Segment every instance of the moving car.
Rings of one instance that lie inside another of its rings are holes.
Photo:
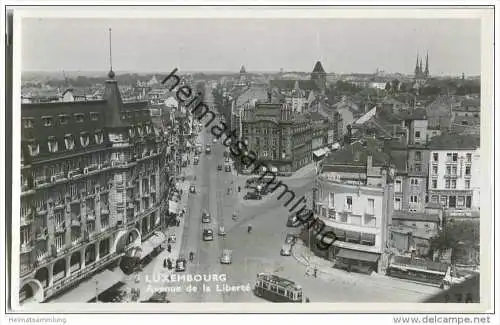
[[[198,165],[199,161],[199,157],[197,156],[195,156],[193,160],[193,164],[196,165]]]
[[[222,166],[220,163],[217,167],[218,172],[219,171],[222,171]]]
[[[195,185],[191,185],[190,188],[190,193],[196,193],[196,189]]]
[[[220,259],[220,263],[223,264],[231,264],[232,262],[232,251],[228,249],[224,249],[222,253],[222,255]]]
[[[176,235],[174,234],[170,234],[167,241],[169,242],[167,243],[176,243]]]
[[[213,143],[217,143],[218,140],[215,138],[213,139]]]
[[[218,231],[219,236],[225,236],[227,234],[225,230],[224,226],[219,226],[219,233]]]
[[[225,167],[225,171],[227,172],[231,172],[231,166],[230,165],[226,165]]]
[[[291,254],[291,246],[290,244],[286,244],[284,245],[283,245],[280,251],[280,255],[283,256],[290,256]]]
[[[212,241],[214,239],[213,230],[211,229],[204,229],[203,234],[203,240],[206,241]]]
[[[181,257],[176,260],[176,264],[175,271],[178,272],[185,272],[186,270],[186,266],[187,262],[185,258]]]
[[[208,154],[212,153],[211,152],[211,148],[210,147],[206,147],[205,149],[205,153]]]
[[[203,212],[202,215],[202,223],[210,223],[211,221],[211,217],[209,213],[207,212]]]
[[[262,198],[262,197],[259,193],[253,192],[249,192],[245,194],[244,199],[245,200],[261,200]]]

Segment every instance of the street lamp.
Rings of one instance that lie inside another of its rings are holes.
[[[95,282],[96,286],[95,290],[96,289],[95,297],[96,301],[97,304],[99,302],[98,298],[99,294],[98,295],[99,291],[98,286],[99,283],[97,279]]]

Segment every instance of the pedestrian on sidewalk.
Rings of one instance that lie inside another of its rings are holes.
[[[317,278],[317,275],[318,269],[316,266],[314,269],[314,277]]]
[[[168,244],[167,249],[168,252],[170,253],[172,249],[171,244]]]
[[[167,266],[167,260],[165,257],[163,265],[165,269]]]
[[[177,227],[181,226],[180,225],[180,221],[178,218],[176,222]]]

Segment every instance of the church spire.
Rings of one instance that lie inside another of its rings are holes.
[[[421,73],[423,73],[422,58],[420,58],[419,71]]]
[[[114,79],[115,73],[113,72],[112,61],[112,37],[111,33],[112,31],[110,27],[109,30],[109,54],[110,70],[108,74],[109,79]]]
[[[428,53],[427,51],[426,57],[425,72],[425,76],[428,77],[429,75],[429,64],[428,57]]]
[[[418,76],[419,72],[419,55],[417,52],[417,56],[415,68],[414,72],[415,76]]]

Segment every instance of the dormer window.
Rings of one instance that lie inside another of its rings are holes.
[[[33,118],[24,118],[23,121],[23,127],[26,128],[33,128],[34,124]]]
[[[48,140],[48,144],[49,152],[50,152],[54,153],[58,151],[58,144],[57,140],[54,136],[50,136]]]
[[[80,142],[82,146],[83,147],[84,147],[88,146],[90,141],[90,136],[89,138],[88,132],[81,132],[80,137]]]
[[[36,140],[31,140],[31,143],[28,144],[28,148],[29,152],[32,157],[37,156],[39,153],[39,144],[34,141]]]
[[[60,125],[64,125],[68,123],[69,118],[68,115],[62,114],[63,115],[59,115],[59,119]]]
[[[121,119],[124,120],[125,120],[127,116],[126,117],[126,112],[122,112],[121,115]]]
[[[137,132],[139,136],[142,136],[143,134],[143,130],[140,126],[137,128]]]
[[[75,143],[74,138],[72,134],[66,134],[64,138],[65,144],[67,150],[73,150],[75,146]]]
[[[43,116],[42,118],[44,126],[47,127],[49,127],[53,125],[53,120],[51,116]]]
[[[84,114],[82,113],[76,113],[78,114],[74,114],[75,119],[77,123],[83,123],[84,121]]]
[[[103,131],[101,130],[99,130],[95,132],[94,136],[96,144],[101,144],[103,141]]]
[[[135,135],[135,131],[133,127],[129,129],[129,134],[130,138],[133,138]]]
[[[150,134],[151,132],[151,128],[148,124],[146,127],[146,134]]]
[[[99,118],[99,113],[95,112],[91,112],[90,115],[91,120],[93,121],[97,121]]]

